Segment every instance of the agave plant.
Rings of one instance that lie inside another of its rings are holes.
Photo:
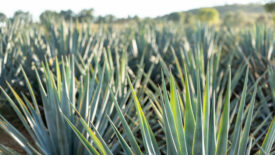
[[[272,95],[270,90],[268,86],[268,75],[269,69],[274,63],[274,43],[273,36],[274,34],[273,29],[266,27],[260,26],[256,26],[251,29],[247,29],[243,31],[236,33],[240,35],[234,34],[235,42],[237,46],[232,48],[237,50],[234,57],[234,61],[232,61],[232,67],[236,67],[241,63],[245,62],[250,69],[250,75],[249,75],[251,83],[255,83],[257,78],[262,78],[259,83],[262,86],[260,86],[256,95],[257,100],[259,100],[259,104],[255,105],[257,109],[261,109],[261,115],[256,115],[260,121],[254,124],[258,124],[263,120],[270,119],[270,113],[271,117],[274,110],[274,103],[272,103]],[[263,134],[268,131],[264,131]],[[253,142],[253,146],[255,145]],[[255,126],[257,125],[252,125]],[[257,129],[252,129],[255,130]]]
[[[97,135],[101,135],[101,139],[108,140],[114,133],[108,126],[108,120],[105,114],[112,116],[112,120],[116,121],[118,116],[114,110],[114,105],[110,103],[110,85],[114,91],[121,106],[131,117],[132,104],[127,102],[131,92],[127,88],[126,71],[127,73],[127,56],[125,52],[120,59],[118,56],[115,60],[116,66],[113,65],[113,59],[110,53],[104,52],[104,63],[102,66],[97,56],[93,57],[94,66],[79,62],[72,57],[71,59],[67,58],[60,63],[57,58],[52,64],[55,69],[51,68],[50,64],[46,62],[42,69],[44,76],[40,76],[37,69],[35,69],[36,76],[41,98],[36,95],[27,75],[22,67],[21,67],[26,83],[28,87],[31,100],[22,92],[23,99],[20,97],[8,82],[8,85],[18,105],[13,100],[5,91],[3,88],[1,88],[3,93],[16,113],[30,136],[35,143],[34,146],[1,115],[1,127],[18,142],[28,154],[34,153],[51,154],[85,154],[85,149],[81,143],[76,139],[68,125],[63,118],[63,115],[76,125],[83,135],[88,134],[82,126],[78,126],[79,122],[75,115],[80,115],[86,121],[93,122],[94,128],[98,131]],[[139,63],[140,69],[131,76],[135,76],[137,85],[147,85],[148,79],[141,80],[141,76],[143,72],[143,59]],[[110,145],[114,146],[112,151],[120,150],[120,146],[111,140]],[[75,63],[81,75],[78,79],[75,75]],[[42,103],[43,109],[40,108],[39,102]],[[133,123],[131,127],[137,126]],[[3,147],[2,150],[8,150]]]
[[[172,154],[243,154],[250,154],[252,138],[249,136],[251,124],[253,117],[253,112],[255,99],[255,95],[257,91],[256,85],[253,92],[253,97],[250,103],[247,107],[246,116],[243,113],[247,89],[247,85],[244,86],[242,96],[239,107],[240,109],[237,115],[237,120],[233,131],[232,138],[229,137],[230,117],[231,76],[230,73],[227,87],[226,96],[224,100],[223,112],[219,114],[219,125],[216,125],[215,103],[209,101],[209,85],[206,84],[205,92],[204,95],[200,94],[201,85],[197,82],[197,93],[192,101],[189,89],[189,83],[186,79],[186,102],[183,103],[172,76],[170,78],[170,95],[166,89],[166,83],[163,75],[162,95],[161,100],[162,100],[160,113],[158,114],[161,116],[160,123],[165,134],[166,149],[162,152],[162,149],[157,142],[155,134],[150,126],[149,122],[145,116],[140,103],[131,82],[129,82],[132,92],[132,94],[139,120],[140,131],[141,131],[143,141],[141,146],[139,146],[135,137],[126,121],[121,109],[118,104],[113,93],[112,94],[117,112],[118,111],[124,132],[122,134],[110,119],[110,123],[116,134],[124,153],[129,154],[143,154],[143,150],[145,150],[146,154],[159,154],[163,153]],[[92,153],[104,152],[108,152],[109,150],[104,143],[104,141],[91,143],[88,143],[70,120],[65,117],[67,121],[74,131],[82,141],[88,150]],[[271,151],[271,147],[274,142],[274,119],[271,124],[268,132],[260,150],[258,154],[264,154]],[[80,118],[82,125],[85,126],[87,131],[89,131],[90,137],[94,137],[96,130],[91,130],[89,127],[90,122],[85,122],[83,118]],[[246,78],[246,84],[247,84],[248,73],[247,71]],[[246,118],[246,123],[242,119],[244,116]],[[230,139],[232,139],[230,146],[228,148]],[[192,107],[192,106],[196,107],[195,112]],[[197,71],[197,78],[199,78],[199,74]],[[207,107],[211,108],[208,112]],[[241,126],[244,122],[244,127]],[[126,135],[125,139],[123,135]]]
[[[76,124],[75,111],[73,107],[77,109],[85,119],[87,121],[93,121],[98,130],[102,122],[103,125],[102,117],[104,113],[112,114],[112,110],[111,106],[107,106],[108,96],[105,85],[106,77],[105,69],[99,69],[98,65],[93,69],[92,78],[91,75],[91,70],[86,71],[86,74],[80,79],[76,80],[74,75],[75,70],[74,65],[74,59],[60,63],[56,59],[56,75],[54,75],[47,62],[43,67],[45,80],[45,87],[43,84],[43,78],[40,77],[36,69],[36,74],[42,99],[43,107],[43,113],[42,113],[32,87],[28,78],[23,69],[22,71],[30,93],[31,101],[22,93],[23,98],[20,97],[12,87],[8,84],[18,104],[18,106],[5,91],[1,88],[4,94],[15,111],[28,133],[35,142],[35,146],[16,129],[1,115],[1,128],[5,130],[10,135],[21,145],[28,154],[80,154],[86,153],[83,146],[72,133],[72,131],[63,118],[63,114]],[[99,94],[106,94],[105,98]],[[84,129],[80,126],[79,131]],[[86,132],[80,132],[84,134]]]
[[[264,27],[257,26],[251,31],[245,32],[242,36],[242,38],[239,43],[239,53],[240,57],[244,58],[250,66],[252,68],[256,71],[260,71],[263,69],[265,69],[269,66],[265,65],[270,63],[274,56],[274,50],[273,46],[274,46],[273,34],[272,29],[271,29]],[[249,58],[252,57],[253,59]],[[260,72],[257,74],[262,73]]]
[[[5,130],[9,134],[17,140],[28,154],[71,154],[74,152],[81,151],[81,146],[76,140],[74,143],[74,137],[71,133],[71,129],[67,125],[62,118],[60,110],[64,111],[64,113],[74,121],[71,107],[68,103],[76,104],[75,95],[76,91],[74,77],[74,67],[73,63],[63,63],[60,70],[58,61],[56,61],[57,71],[56,79],[49,67],[47,63],[44,67],[46,81],[46,91],[42,83],[42,80],[39,76],[36,70],[36,74],[43,102],[44,114],[42,114],[32,88],[27,76],[23,69],[23,74],[31,96],[31,102],[24,94],[22,99],[12,87],[8,84],[18,104],[18,106],[1,87],[2,91],[9,101],[28,133],[35,142],[35,146],[32,145],[28,139],[27,139],[16,129],[1,115],[1,128]],[[82,99],[78,101],[84,104],[85,100],[83,101],[84,95],[80,94]],[[45,122],[43,121],[43,117],[45,117]],[[89,87],[87,84],[85,88]]]
[[[18,23],[13,23],[7,22],[5,27],[0,27],[0,81],[1,79],[0,85],[4,87],[4,83],[5,79],[8,80],[13,83],[18,82],[18,83],[22,82],[19,76],[16,76],[19,70],[19,66],[17,61],[20,56],[17,52],[17,49],[20,47],[16,44],[18,41],[18,37],[19,31],[21,27]]]
[[[189,69],[188,75],[190,88],[190,95],[194,102],[193,96],[197,91],[197,83],[199,82],[203,88],[206,87],[207,81],[205,80],[209,79],[209,93],[208,95],[211,102],[215,101],[216,116],[218,121],[223,104],[221,100],[223,97],[226,90],[226,81],[228,81],[227,74],[229,73],[224,71],[226,70],[219,65],[231,65],[233,58],[232,53],[227,59],[220,62],[221,54],[221,47],[216,44],[214,40],[203,43],[205,42],[197,42],[198,45],[193,47],[190,51],[184,49],[179,51],[175,51],[172,47],[171,52],[174,56],[175,65],[176,69],[173,73],[180,79],[176,82],[179,87],[185,87],[185,80],[184,76]],[[256,94],[260,96],[261,101],[256,102],[257,115],[254,115],[253,120],[258,120],[259,116],[261,120],[266,120],[262,122],[253,121],[252,130],[252,137],[256,139],[252,144],[253,148],[253,152],[257,144],[261,144],[264,139],[263,135],[264,136],[268,129],[269,124],[265,124],[271,121],[272,117],[272,111],[269,110],[269,104],[265,103],[270,96],[265,97],[260,95],[262,91],[263,86],[260,86]],[[238,94],[240,94],[240,84],[246,81],[241,81],[245,70],[246,65],[242,64],[233,70],[234,75],[231,82],[231,91],[235,93],[233,95],[231,98],[231,109],[230,122],[235,123],[234,119],[240,109],[238,105],[240,98]],[[147,93],[153,101],[157,103],[161,103],[161,100],[157,99],[161,95],[158,93],[157,87],[154,83],[150,83],[154,89],[154,92],[147,90]],[[164,73],[169,77],[169,70],[167,62],[159,55],[160,59],[160,63],[162,64]],[[249,75],[249,83],[255,85],[256,81]],[[252,93],[246,93],[248,99],[253,98]],[[234,124],[230,125],[230,132],[234,131]],[[197,78],[197,70],[200,70],[199,78]],[[265,111],[267,114],[259,114],[260,111]],[[179,92],[179,97],[183,93],[184,94],[186,90],[186,87],[181,94]],[[186,97],[182,96],[183,102],[186,102]],[[259,81],[265,77],[263,74],[258,80]],[[196,110],[194,104],[192,107],[195,112]],[[201,90],[201,94],[204,93],[202,88]],[[245,102],[244,105],[247,105],[247,102],[243,101],[241,102]],[[253,91],[250,87],[249,92]],[[205,45],[203,49],[201,44]],[[183,68],[182,66],[186,66],[184,70]],[[208,72],[207,68],[211,68]],[[257,124],[262,124],[259,126],[255,125]],[[264,127],[264,131],[260,130]],[[207,53],[207,56],[203,56]],[[205,57],[207,58],[205,61]]]

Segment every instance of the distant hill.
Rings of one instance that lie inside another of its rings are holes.
[[[221,17],[222,16],[223,16],[229,12],[234,12],[241,11],[245,13],[247,13],[260,14],[265,12],[263,5],[259,4],[244,4],[246,5],[240,4],[234,4],[232,5],[228,5],[212,7],[213,8],[217,9],[219,12]],[[192,13],[196,14],[200,8],[196,9],[194,9],[186,11],[184,11],[188,13]]]

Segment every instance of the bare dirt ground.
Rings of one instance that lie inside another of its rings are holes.
[[[1,132],[0,135],[1,139],[0,137],[0,144],[2,144],[12,149],[21,155],[26,155],[26,153],[22,147],[14,140],[7,134],[3,131],[0,131]],[[21,133],[27,137],[29,137],[27,133],[23,128],[22,130],[20,130]]]
[[[8,109],[1,107],[1,114],[5,116],[4,117],[20,131],[27,139],[31,140],[31,138],[28,134],[26,130],[25,130],[23,126],[20,122],[20,121],[13,112]],[[25,155],[26,153],[23,148],[4,131],[0,129],[0,144],[4,145],[12,149],[21,155]],[[0,149],[0,153],[1,155],[1,151]]]

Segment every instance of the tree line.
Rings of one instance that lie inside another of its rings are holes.
[[[204,8],[198,9],[197,13],[183,12],[175,12],[162,16],[156,17],[155,20],[161,20],[184,23],[192,24],[198,21],[204,22],[210,24],[218,24],[234,26],[242,26],[245,24],[251,24],[256,22],[259,23],[264,23],[268,21],[273,15],[275,11],[275,1],[271,1],[263,6],[267,12],[271,12],[271,17],[263,14],[256,17],[251,18],[247,18],[247,13],[239,11],[228,12],[225,16],[221,17],[218,10],[214,8]],[[94,9],[84,9],[77,13],[76,13],[71,10],[61,10],[60,12],[49,10],[44,11],[40,14],[39,19],[41,24],[46,23],[52,21],[57,23],[64,20],[67,21],[71,21],[83,23],[90,23],[88,22],[97,23],[112,23],[116,22],[120,23],[129,21],[130,20],[134,20],[136,21],[140,19],[138,16],[123,18],[117,18],[113,15],[95,16]],[[21,21],[28,22],[32,22],[32,15],[28,12],[21,11],[19,10],[14,13],[13,17],[9,18],[3,13],[0,13],[0,22],[7,20],[13,21],[19,18],[24,20]]]

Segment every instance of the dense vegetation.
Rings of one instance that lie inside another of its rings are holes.
[[[180,24],[184,20],[172,20],[168,22],[161,20],[134,20],[121,24],[116,23],[99,25],[87,22],[85,18],[74,20],[58,19],[45,15],[40,23],[34,23],[21,13],[21,15],[6,22],[0,27],[0,78],[1,92],[0,96],[1,108],[10,107],[14,110],[7,115],[0,113],[0,127],[21,145],[27,154],[181,154],[240,154],[275,154],[275,81],[275,71],[274,32],[272,27],[254,26],[240,29],[227,27],[216,23],[202,24]],[[16,115],[31,138],[27,138],[15,128],[8,119],[8,115]],[[13,149],[0,144],[0,150],[7,154],[16,154]],[[178,19],[177,15],[173,14],[172,19]],[[204,8],[204,12],[214,10]]]

